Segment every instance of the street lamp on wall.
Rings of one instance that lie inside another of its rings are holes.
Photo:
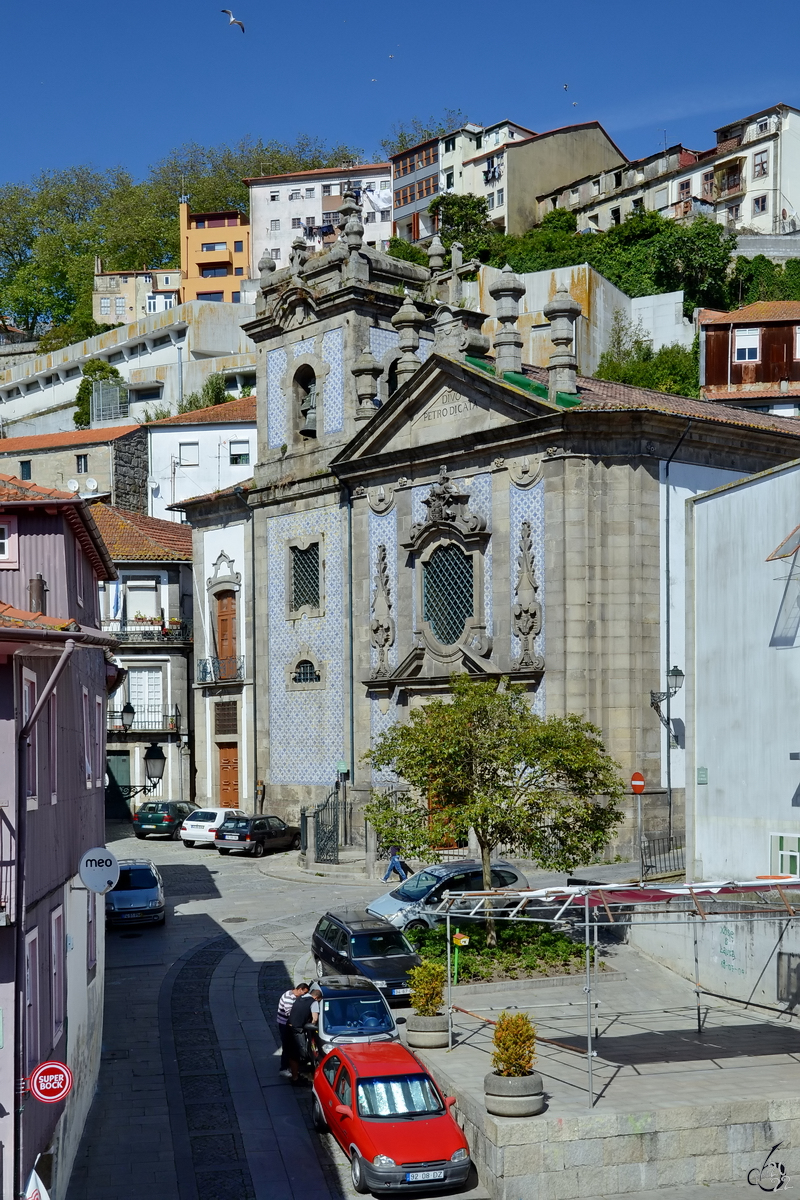
[[[130,731],[135,718],[135,708],[128,700],[121,710],[121,718],[123,726],[126,732]]]
[[[124,799],[129,799],[139,794],[155,791],[163,777],[166,762],[166,758],[162,747],[156,743],[151,743],[144,755],[144,764],[147,783],[141,786],[125,785],[117,785],[119,791]],[[130,728],[125,719],[125,711],[123,708],[123,723]],[[131,721],[134,710],[132,706],[125,706],[130,707]]]
[[[683,685],[685,677],[684,673],[677,666],[673,666],[667,673],[667,690],[662,692],[650,691],[650,706],[655,710],[662,724],[668,732],[668,748],[677,748],[678,742],[673,733],[669,710],[669,703]],[[662,713],[661,704],[667,701],[667,714]]]

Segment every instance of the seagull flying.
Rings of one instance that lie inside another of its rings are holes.
[[[565,84],[563,86],[563,90],[567,91],[569,85]]]
[[[235,18],[231,10],[224,9],[226,10],[221,10],[221,12],[226,13],[229,17],[229,25],[238,25],[241,29],[244,34],[245,28],[243,23]]]

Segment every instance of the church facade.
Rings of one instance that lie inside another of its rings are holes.
[[[365,247],[359,208],[346,197],[339,240],[321,255],[296,242],[288,268],[263,258],[256,317],[244,327],[257,346],[258,462],[251,482],[183,504],[194,529],[196,658],[205,664],[194,688],[198,803],[253,805],[296,822],[300,807],[323,800],[344,764],[354,807],[353,835],[364,836],[359,810],[374,788],[393,784],[363,760],[375,737],[463,670],[476,679],[518,680],[540,714],[575,712],[597,724],[626,778],[636,769],[645,773],[644,830],[648,837],[683,833],[683,734],[679,696],[675,699],[668,733],[649,702],[683,652],[683,512],[687,496],[799,456],[800,426],[792,420],[576,377],[572,335],[579,307],[566,292],[556,292],[546,310],[554,348],[549,369],[524,367],[516,321],[521,284],[507,268],[493,284],[499,329],[492,347],[481,331],[484,317],[460,305],[456,273],[444,272],[441,246],[433,240],[429,270]],[[632,796],[616,850],[629,854],[637,835]]]

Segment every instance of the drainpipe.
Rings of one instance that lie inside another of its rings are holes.
[[[691,427],[693,419],[689,419],[687,425],[677,442],[665,465],[666,511],[665,518],[666,534],[665,557],[665,580],[666,602],[665,642],[666,660],[665,675],[670,669],[671,647],[671,626],[670,519],[671,505],[670,501],[669,480],[670,465]],[[672,738],[671,723],[671,699],[669,681],[667,679],[666,711],[667,729],[667,756],[666,761],[668,812],[668,836],[672,838],[673,818],[671,763]]]
[[[258,686],[256,678],[256,632],[257,628],[256,585],[255,527],[255,514],[248,502],[241,487],[237,485],[233,490],[237,498],[247,510],[250,522],[251,548],[250,608],[251,616],[251,667],[250,674],[253,681],[252,688],[253,734],[252,740],[253,748],[253,779],[254,812],[255,812],[255,798],[259,775],[258,742]],[[263,798],[260,804],[263,810]]]
[[[352,495],[349,485],[345,484],[347,504],[348,573],[348,607],[349,675],[349,762],[351,786],[354,790],[355,774],[354,753],[355,755],[354,738],[354,622],[353,599],[353,550],[352,527]],[[350,826],[350,839],[352,843],[352,820]]]
[[[23,1082],[27,1076],[25,1024],[26,977],[25,944],[26,888],[25,869],[27,842],[27,738],[48,702],[59,678],[65,669],[76,647],[76,641],[69,637],[65,643],[63,651],[32,712],[18,733],[17,748],[16,872],[15,883],[15,1011],[16,1065],[14,1120],[15,1154],[14,1159],[15,1172],[14,1196],[22,1195],[24,1184],[24,1161],[22,1131],[22,1115],[24,1108]]]

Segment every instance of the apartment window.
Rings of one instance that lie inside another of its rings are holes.
[[[444,146],[444,153],[451,153],[455,151],[456,143],[456,139],[453,137],[445,139]]]
[[[596,179],[592,181],[591,186],[592,195],[596,196],[600,194],[600,179]]]
[[[214,704],[214,732],[215,736],[226,735],[238,735],[238,707],[236,701],[221,701]]]
[[[25,936],[25,1054],[28,1074],[38,1065],[40,1058],[40,1012],[39,979],[39,953],[38,930],[34,929]]]
[[[661,188],[656,190],[654,196],[654,204],[656,211],[667,207],[668,201],[668,188]]]
[[[621,211],[619,207],[617,207],[610,210],[610,219],[612,225],[619,225],[621,222]]]
[[[445,178],[445,189],[450,190],[454,188],[454,171],[447,171]]]
[[[147,311],[149,313],[155,313],[157,310],[157,298],[155,294],[148,294],[146,299]]]
[[[79,474],[88,472],[88,454],[76,454],[76,470]]]
[[[300,189],[290,189],[288,197],[289,201],[300,201],[302,197]]]
[[[101,698],[96,695],[95,702],[94,743],[94,772],[95,786],[100,787],[103,781],[104,773],[103,751],[104,747],[104,723],[103,702]]]
[[[115,315],[120,316],[124,315],[126,310],[125,297],[115,297]]]
[[[110,297],[101,297],[100,304],[100,309],[101,315],[110,315],[111,309]]]
[[[195,229],[205,229],[206,225],[206,221],[201,219],[195,222]]]
[[[57,802],[58,784],[58,718],[57,689],[53,690],[48,702],[48,772],[52,805]]]
[[[622,187],[622,182],[623,178],[621,170],[614,173],[614,188]]]
[[[363,215],[364,223],[375,223],[376,219],[376,215],[374,211],[366,211]]]
[[[416,189],[414,183],[395,190],[394,197],[394,204],[395,208],[403,207],[414,201],[416,197]]]
[[[713,198],[714,194],[714,171],[705,171],[702,176],[702,194],[704,198]]]
[[[249,446],[249,441],[231,441],[229,445],[229,457],[230,465],[248,465],[250,461]]]
[[[26,794],[31,806],[35,808],[38,795],[38,758],[37,725],[29,731],[25,755],[26,771]],[[36,677],[28,669],[24,668],[22,673],[23,725],[27,722],[34,710],[37,700],[37,686]]]
[[[753,215],[759,215],[767,212],[767,203],[768,199],[767,195],[763,195],[753,199]]]
[[[51,995],[52,1043],[53,1047],[61,1036],[64,1028],[65,1006],[64,968],[65,948],[63,906],[60,906],[50,913],[50,975]]]
[[[90,703],[88,690],[84,687],[82,691],[83,740],[85,778],[86,788],[92,788],[92,747],[93,739],[91,725]]]
[[[296,217],[291,219],[291,229],[300,229],[302,226],[302,221],[300,217]]]
[[[305,222],[306,227],[311,228],[315,227],[316,221],[315,216],[307,216]]]
[[[221,303],[224,301],[224,292],[220,291],[212,291],[208,292],[197,292],[195,297],[199,300],[202,300],[206,302]]]
[[[227,251],[227,243],[223,241],[221,242],[202,243],[201,248],[202,252],[208,252]]]
[[[162,285],[165,286],[169,286],[170,284],[170,277],[168,276],[164,276],[163,278]]]
[[[92,972],[96,966],[97,958],[97,950],[96,893],[87,890],[87,971]]]
[[[228,273],[227,266],[223,265],[215,265],[202,267],[200,273],[202,278],[214,278],[227,276]]]
[[[27,481],[31,480],[31,467],[32,465],[31,460],[20,460],[19,467],[20,465],[20,479],[23,481]]]
[[[311,199],[315,198],[315,189],[312,185],[312,187],[305,187],[305,199]]]
[[[240,291],[235,291],[231,293],[231,302],[236,304],[240,303],[241,295]]]
[[[424,147],[417,155],[417,167],[420,168],[431,165],[438,161],[438,144],[432,146]]]
[[[281,252],[280,248],[273,248],[270,252],[273,260],[278,261],[281,259]]]
[[[476,151],[482,149],[483,139],[482,135],[477,135],[475,141],[475,145]]]
[[[757,121],[757,130],[758,134],[763,134],[769,132],[769,119],[765,118]]]
[[[495,196],[494,192],[487,194],[487,207],[489,211],[493,210],[495,206]]]
[[[755,153],[753,159],[753,179],[765,177],[769,174],[769,150],[765,149]]]
[[[179,443],[179,462],[181,466],[199,466],[199,443]]]
[[[416,162],[414,154],[410,154],[398,159],[395,165],[394,173],[396,178],[401,177],[415,169]]]
[[[234,253],[243,253],[243,241],[234,241]]]
[[[332,194],[331,190],[332,184],[323,184],[321,190],[322,196],[329,196]]]
[[[729,222],[733,223],[741,219],[741,205],[738,203],[727,206],[727,217]]]
[[[238,277],[243,276],[244,267],[235,267],[234,271],[234,275]]]
[[[291,609],[294,614],[305,608],[317,613],[320,608],[320,543],[315,541],[306,546],[294,545],[290,546],[291,560]]]
[[[570,204],[573,205],[579,204],[580,196],[579,188],[575,187],[570,190]]]
[[[381,211],[380,218],[382,222],[389,222],[391,219],[391,212],[388,208]]]
[[[280,231],[280,219],[274,219],[270,221],[270,231],[275,232]]]
[[[504,189],[498,189],[496,196],[496,203],[497,207],[502,207],[504,204]]]
[[[797,875],[800,867],[800,838],[796,835],[771,835],[770,842],[770,870],[780,874]]]
[[[427,198],[439,192],[439,179],[438,174],[427,177],[417,183],[417,199]]]
[[[689,199],[691,195],[691,180],[682,180],[679,184],[679,200]]]
[[[734,329],[734,340],[733,357],[735,362],[744,362],[759,361],[759,329]]]
[[[275,202],[279,201],[280,197],[280,192],[276,190],[270,192],[270,202]]]
[[[641,196],[633,199],[632,203],[632,207],[634,211],[643,210],[644,206],[644,200]]]
[[[379,190],[384,191],[390,189],[391,183],[390,179],[384,179],[379,181]]]
[[[123,351],[117,351],[108,356],[108,360],[109,364],[113,365],[118,363],[123,362],[125,357]]]

